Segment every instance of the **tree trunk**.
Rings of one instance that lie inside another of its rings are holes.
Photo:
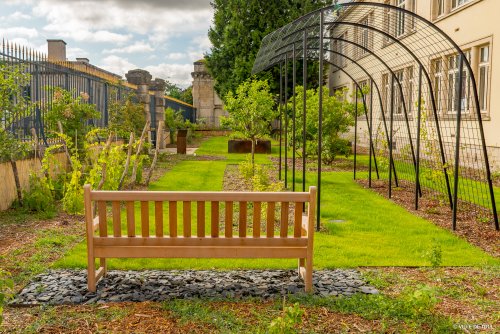
[[[63,140],[63,144],[68,161],[72,171],[73,169],[73,163],[71,159],[71,157],[69,153],[67,145],[65,140]],[[62,135],[63,133],[63,129],[62,124],[59,120],[57,123],[58,125],[59,131]]]
[[[253,139],[252,137],[252,144],[251,153],[252,159],[251,157],[252,163],[252,175],[255,175],[255,153],[256,139]]]
[[[10,161],[14,176],[17,193],[17,197],[20,204],[22,205],[22,191],[19,178],[19,175],[16,162],[15,160],[11,159]]]
[[[119,190],[122,188],[124,180],[128,172],[129,167],[130,163],[133,146],[134,137],[134,133],[132,131],[130,134],[130,138],[128,148],[128,150],[126,162],[124,169],[124,170],[120,179],[118,189]]]
[[[148,186],[153,173],[154,169],[156,165],[159,152],[160,143],[159,136],[160,138],[159,134],[163,131],[163,121],[160,121],[159,124],[157,132],[157,136],[155,152],[153,161],[152,162],[151,166],[146,179],[145,185]]]
[[[145,137],[147,130],[149,127],[149,121],[147,121],[144,128],[140,138],[136,153],[136,157],[131,178],[131,187],[135,186],[136,181],[137,171],[139,161],[139,157]]]

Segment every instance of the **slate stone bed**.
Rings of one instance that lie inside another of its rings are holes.
[[[85,304],[130,301],[162,301],[171,299],[206,298],[234,298],[238,299],[253,297],[265,299],[270,299],[289,294],[299,294],[304,292],[304,283],[297,275],[297,270],[252,270],[230,271],[196,270],[182,270],[160,271],[155,270],[141,271],[119,271],[111,270],[98,284],[96,293],[88,292],[86,284],[86,270],[51,270],[46,273],[36,276],[15,298],[11,303],[12,306],[24,306],[44,304],[56,305],[63,304]],[[336,270],[315,271],[313,278],[315,294],[322,296],[348,296],[355,293],[378,294],[378,290],[366,284],[357,270]]]

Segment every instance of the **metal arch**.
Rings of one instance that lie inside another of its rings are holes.
[[[414,60],[418,65],[422,67],[429,88],[434,116],[440,149],[441,157],[449,202],[452,210],[454,207],[454,202],[452,196],[450,183],[447,168],[446,158],[444,152],[445,152],[442,140],[442,138],[434,92],[429,74],[425,69],[422,63],[414,53],[404,44],[398,39],[384,31],[371,26],[353,22],[338,21],[334,22],[326,23],[327,26],[336,25],[345,25],[366,28],[382,35],[390,39],[402,47]],[[310,25],[305,27],[304,27],[297,31],[283,37],[284,39],[298,33],[298,32],[318,27],[318,25]],[[282,47],[285,48],[290,46],[292,42]],[[494,203],[494,197],[492,197],[492,203]],[[271,58],[272,59],[277,58],[275,57]],[[494,211],[496,214],[496,209]],[[395,7],[389,6],[393,8]]]
[[[416,25],[422,25],[424,29],[431,28],[436,32],[442,46],[446,46],[447,41],[451,46],[445,50],[437,51],[437,53],[454,52],[459,55],[462,62],[461,67],[465,65],[468,71],[469,78],[473,81],[472,88],[474,96],[474,106],[476,110],[476,117],[480,138],[470,137],[481,142],[476,145],[482,144],[482,159],[485,165],[478,164],[479,170],[486,171],[486,178],[489,188],[491,203],[496,229],[499,229],[498,222],[498,218],[492,185],[491,174],[482,121],[482,117],[479,105],[478,89],[472,68],[464,53],[456,43],[438,27],[428,20],[410,11],[393,6],[381,3],[350,2],[338,5],[332,5],[309,13],[294,21],[290,24],[270,34],[263,40],[263,45],[268,36],[273,38],[271,47],[276,44],[276,32],[281,33],[285,32],[286,28],[290,31],[302,20],[304,20],[316,14],[320,13],[320,31],[323,31],[323,13],[327,10],[342,8],[352,8],[357,6],[364,7],[371,7],[388,8],[397,12],[401,12],[410,17],[416,19]],[[435,127],[439,141],[439,146],[441,155],[443,162],[443,168],[449,194],[451,194],[450,185],[446,165],[445,151],[443,146],[441,130],[436,104],[436,97],[433,91],[433,86],[429,74],[417,56],[404,44],[393,36],[371,26],[363,25],[350,22],[341,22],[338,21],[325,24],[325,26],[343,24],[362,27],[381,33],[407,51],[414,59],[419,66],[419,73],[425,73],[426,80],[429,88],[435,121]],[[455,150],[456,155],[455,164],[457,170],[458,168],[460,152]],[[274,65],[267,62],[267,64],[259,64],[261,70]],[[458,200],[452,201],[450,195],[449,197],[455,211],[458,204]],[[324,60],[324,53],[320,51],[320,62]],[[457,116],[457,128],[460,129],[460,118]],[[461,82],[463,81],[462,70],[458,75]],[[455,176],[455,189],[459,178]],[[321,33],[320,40],[325,37]],[[254,69],[254,74],[257,64],[257,60]],[[304,29],[293,31],[295,33]],[[459,139],[457,139],[457,146],[458,148]],[[263,55],[267,58],[270,55]],[[320,43],[322,48],[324,43]],[[264,52],[269,51],[269,47]]]
[[[337,54],[342,56],[356,64],[366,75],[375,85],[381,110],[382,110],[382,116],[386,135],[386,139],[389,143],[389,133],[387,129],[387,125],[386,122],[384,109],[382,103],[382,99],[379,87],[378,86],[370,73],[362,66],[358,62],[351,58],[340,53],[330,50],[325,50],[328,52]],[[327,63],[336,67],[348,76],[352,81],[356,81],[349,73],[338,66],[331,62],[327,61]],[[379,174],[375,156],[375,152],[374,147],[371,147],[374,157],[375,166],[377,175],[379,178]],[[394,164],[392,164],[392,168],[394,172],[396,185],[398,185],[397,173]],[[286,51],[283,53],[275,56],[276,58],[289,53],[289,51]],[[366,106],[366,101],[363,97],[363,103],[365,107],[365,114],[367,109]],[[372,128],[372,124],[367,123],[369,130]],[[314,50],[312,51],[319,50],[316,48],[308,48],[308,50]],[[368,118],[366,118],[366,119],[368,123]]]
[[[411,149],[413,163],[416,173],[417,169],[417,165],[411,132],[409,124],[408,113],[404,94],[403,89],[401,83],[390,66],[379,56],[373,51],[355,42],[348,40],[340,38],[334,37],[328,37],[324,39],[346,42],[359,48],[363,50],[371,55],[376,58],[379,62],[385,66],[387,70],[391,73],[391,76],[395,78],[399,88],[400,95],[403,101],[403,106],[405,119],[408,132],[409,141]],[[419,188],[420,197],[422,196],[421,189]],[[385,115],[384,118],[384,124],[385,122]]]

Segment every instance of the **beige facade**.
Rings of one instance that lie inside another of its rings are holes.
[[[494,50],[494,37],[500,35],[500,25],[496,21],[500,12],[500,1],[494,0],[372,0],[401,7],[414,12],[435,24],[454,40],[468,57],[477,85],[486,142],[493,171],[500,169],[500,94],[493,93],[500,90],[500,65],[494,66],[500,59],[500,53]],[[345,35],[336,28],[334,37],[339,37],[354,41],[365,46],[379,55],[392,55],[383,59],[389,61],[397,77],[401,82],[411,125],[413,127],[416,106],[419,68],[416,62],[403,57],[398,61],[398,45],[383,40],[370,31],[359,28],[345,28]],[[456,100],[453,85],[453,76],[457,71],[457,62],[452,49],[448,53],[440,49],[434,57],[429,51],[420,60],[428,70],[432,81],[432,87],[437,91],[436,96],[440,120],[449,120],[449,132],[444,146],[454,145],[453,125],[456,118]],[[420,32],[408,16],[402,22],[398,14],[387,11],[382,19],[379,14],[376,19],[368,14],[358,22],[376,26],[407,43],[421,43],[421,39],[428,39],[428,43],[433,44],[432,36],[425,35],[425,31]],[[380,71],[371,71],[374,81],[379,87],[384,106],[389,102],[391,75],[380,65]],[[353,80],[332,65],[329,72],[329,84],[331,89],[347,88],[352,92],[355,86]],[[373,67],[373,57],[361,54],[363,51],[351,45],[339,45],[332,41],[331,48],[348,54],[363,66]],[[362,85],[369,83],[369,78],[346,59],[332,54],[332,61],[345,67],[346,72],[351,73],[356,81]],[[464,93],[461,106],[465,113],[465,120],[474,120],[472,109],[473,95],[471,91]],[[359,117],[358,124],[359,144],[368,145],[368,128],[364,117]],[[402,117],[401,107],[396,97],[395,117]],[[380,109],[375,117],[374,133],[380,126]],[[465,132],[463,141],[466,145],[468,140]],[[424,92],[423,99],[429,101],[425,94],[430,92]],[[347,11],[345,15],[356,15],[351,12]],[[402,134],[404,128],[395,130]],[[466,87],[469,75],[465,79]]]
[[[197,119],[198,123],[203,123],[209,126],[220,127],[220,116],[227,116],[227,112],[224,111],[223,102],[214,89],[214,80],[208,71],[204,60],[200,60],[194,63],[194,70],[192,73],[193,83],[192,87],[193,103],[194,107],[197,109]]]

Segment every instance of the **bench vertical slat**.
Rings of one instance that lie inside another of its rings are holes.
[[[246,237],[247,223],[247,202],[243,201],[239,203],[240,207],[238,208],[240,209],[239,216],[239,237]]]
[[[132,201],[128,201],[126,202],[127,220],[127,226],[128,236],[131,237],[135,237],[135,215],[134,202]]]
[[[107,214],[106,209],[107,211],[106,202],[104,201],[98,201],[97,206],[98,206],[99,226],[99,233],[100,237],[107,237],[108,233],[107,232]]]
[[[259,238],[261,233],[261,227],[260,229],[261,221],[261,202],[254,202],[253,213],[253,237],[255,238]]]
[[[281,213],[280,232],[280,237],[287,237],[288,231],[288,224],[289,206],[289,202],[281,202]]]
[[[228,201],[225,205],[225,237],[228,238],[232,238],[233,234],[233,225],[232,227],[233,221],[233,203],[232,201]]]
[[[297,202],[295,203],[294,222],[294,237],[296,238],[301,237],[302,217],[303,208],[304,204],[303,202]]]
[[[191,202],[187,201],[183,201],[183,233],[184,237],[191,237]]]
[[[198,201],[197,204],[197,236],[200,237],[205,237],[205,202],[203,201]]]
[[[120,202],[114,201],[112,203],[112,207],[113,227],[113,233],[114,237],[121,237],[121,229]]]
[[[211,237],[215,238],[220,236],[219,235],[219,202],[217,201],[212,201],[211,204]]]
[[[163,237],[164,234],[163,229],[163,202],[159,201],[155,201],[155,224],[156,236],[159,237]]]
[[[141,201],[141,233],[142,237],[149,237],[149,202],[145,201]]]
[[[177,202],[175,201],[169,201],[169,225],[170,237],[177,237]]]
[[[266,235],[269,239],[274,237],[274,231],[275,211],[275,202],[269,202],[267,208],[267,218]]]

